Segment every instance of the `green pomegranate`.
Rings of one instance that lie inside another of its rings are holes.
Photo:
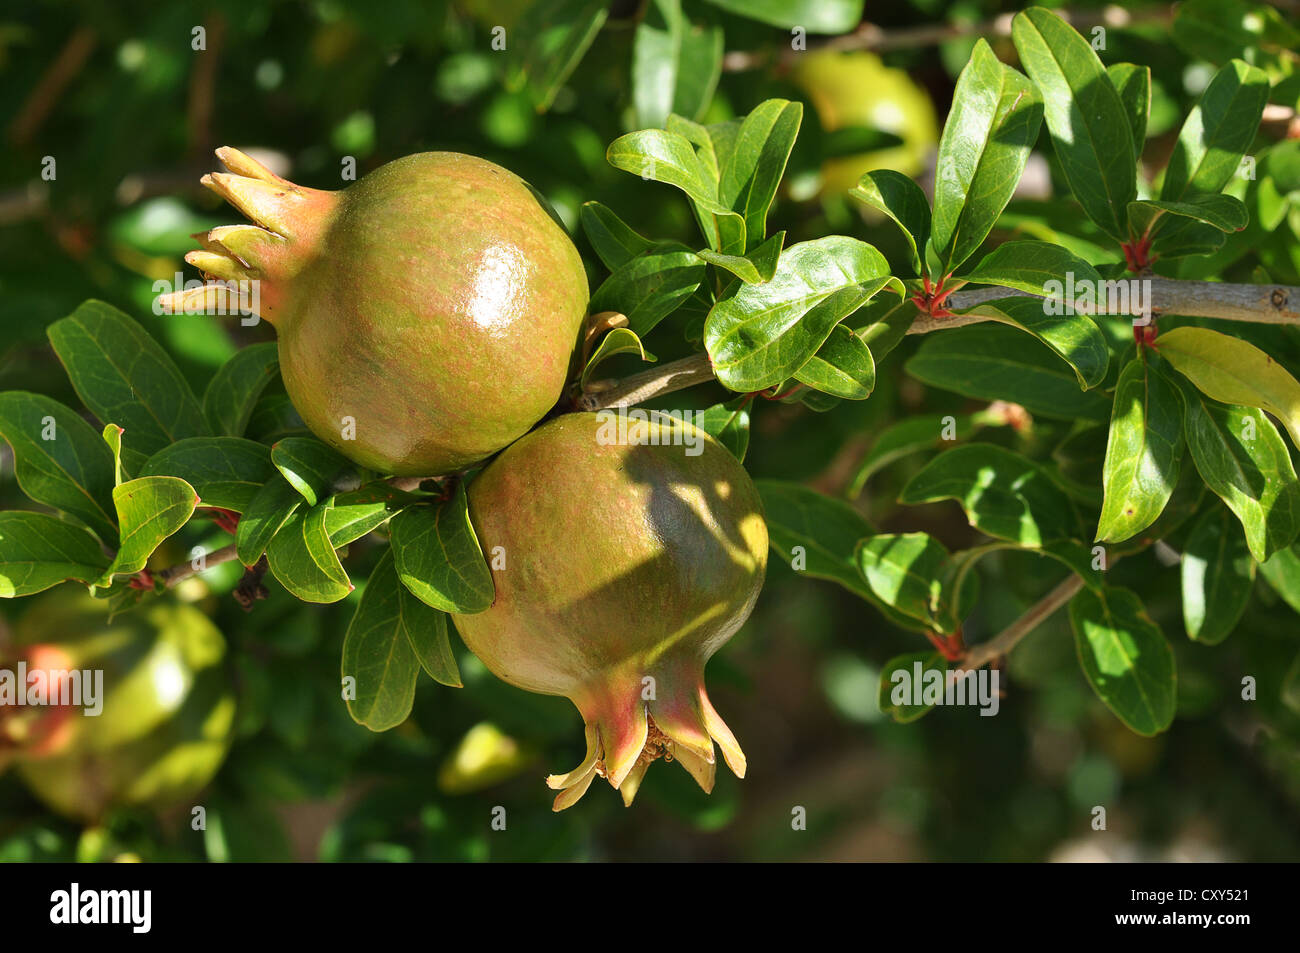
[[[0,667],[13,671],[21,658],[29,671],[38,666],[67,678],[70,671],[103,673],[97,715],[85,704],[51,709],[44,717],[55,720],[56,729],[16,738],[9,732],[14,769],[33,793],[59,813],[96,823],[110,806],[144,805],[161,806],[187,798],[208,783],[224,759],[231,737],[235,705],[222,667],[225,639],[205,615],[192,606],[160,601],[109,620],[106,603],[64,586],[34,605],[17,621],[11,642],[0,654]]]
[[[548,778],[558,811],[575,803],[599,774],[630,804],[650,763],[660,757],[679,761],[707,792],[714,785],[716,741],[733,773],[743,777],[746,764],[741,748],[710,702],[704,686],[704,664],[743,625],[757,598],[765,574],[768,537],[757,490],[739,462],[711,437],[678,417],[632,412],[630,420],[610,413],[565,415],[552,420],[509,447],[469,487],[470,518],[484,551],[504,555],[505,566],[494,571],[495,601],[485,612],[452,617],[465,643],[498,678],[529,691],[570,697],[585,720],[587,757],[575,771]]]
[[[552,219],[526,182],[498,165],[472,156],[446,152],[416,154],[388,163],[339,193],[290,184],[236,149],[216,151],[232,173],[213,173],[202,180],[257,224],[214,228],[204,238],[205,250],[188,253],[187,260],[219,282],[169,295],[161,303],[163,311],[232,310],[236,302],[224,282],[257,281],[256,311],[276,327],[283,381],[297,411],[315,435],[364,467],[388,474],[425,477],[452,472],[482,460],[527,432],[560,398],[587,306],[589,290],[580,256],[564,230]]]

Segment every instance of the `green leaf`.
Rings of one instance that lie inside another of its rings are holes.
[[[677,113],[692,119],[699,118],[711,99],[721,73],[723,46],[722,28],[693,25],[683,18],[680,0],[651,0],[636,31],[633,43],[632,85],[638,125],[645,127],[662,127],[670,113]]]
[[[512,88],[519,89],[526,84],[541,110],[549,109],[556,95],[586,53],[608,16],[608,4],[603,0],[540,0],[526,6],[518,22],[510,32],[510,44],[521,41],[521,46],[508,48],[521,50],[521,55],[510,81]]]
[[[1125,113],[1128,118],[1134,147],[1133,160],[1135,164],[1140,161],[1144,147],[1151,102],[1151,71],[1149,66],[1139,66],[1129,63],[1117,63],[1106,68],[1106,73],[1118,94]]]
[[[657,358],[645,350],[640,338],[630,328],[618,327],[607,333],[590,357],[581,375],[581,383],[585,386],[593,369],[608,358],[619,354],[636,353],[642,361],[655,362]]]
[[[713,5],[731,13],[775,26],[788,28],[799,27],[811,33],[828,34],[846,33],[858,25],[863,15],[864,0],[707,0]]]
[[[1182,552],[1181,573],[1183,615],[1188,635],[1194,640],[1208,644],[1219,644],[1236,627],[1249,601],[1255,579],[1255,563],[1232,514],[1226,508],[1216,505],[1207,510],[1194,525]]]
[[[914,722],[932,709],[934,704],[911,704],[914,691],[923,690],[924,680],[930,671],[942,672],[945,680],[948,664],[943,655],[937,652],[915,652],[893,657],[882,665],[878,694],[878,706],[883,714],[889,715],[897,724]],[[922,681],[917,685],[918,670]]]
[[[1213,254],[1225,245],[1226,235],[1219,229],[1203,223],[1180,219],[1172,221],[1165,219],[1167,225],[1158,228],[1152,243],[1151,252],[1156,258],[1166,259]]]
[[[615,167],[646,179],[672,185],[682,190],[699,207],[721,217],[731,216],[739,222],[744,221],[719,202],[715,183],[702,163],[690,141],[680,134],[657,129],[646,129],[626,134],[613,141],[607,149],[606,157],[608,162]]]
[[[746,455],[749,439],[750,416],[748,410],[751,398],[747,395],[743,395],[728,402],[717,404],[698,412],[695,417],[695,425],[715,438],[735,456],[742,463]]]
[[[911,264],[917,275],[925,274],[924,261],[931,230],[931,209],[923,191],[912,179],[892,170],[874,170],[864,174],[849,195],[882,212],[898,225],[908,243]]]
[[[638,255],[654,247],[654,243],[644,238],[628,226],[612,211],[600,203],[592,201],[582,204],[580,218],[583,229],[596,254],[610,271],[615,271]]]
[[[983,39],[976,43],[971,59],[959,76],[951,109],[940,140],[929,250],[938,265],[938,276],[949,274],[973,254],[986,237],[1014,192],[1041,124],[1043,109],[1039,94],[1023,75],[1000,62]]]
[[[411,712],[420,665],[407,627],[426,629],[436,625],[425,613],[442,615],[411,598],[408,602],[394,570],[391,552],[386,552],[374,570],[344,638],[342,662],[346,704],[353,719],[374,731],[383,731],[402,723]],[[353,693],[349,693],[347,679],[353,679]]]
[[[842,324],[834,326],[830,335],[814,355],[794,375],[796,380],[819,391],[845,399],[862,400],[870,396],[876,384],[876,370],[870,350],[857,334]]]
[[[436,507],[411,507],[398,514],[390,524],[391,541],[398,574],[403,584],[424,603],[447,612],[474,613],[483,611],[491,606],[495,598],[494,582],[469,517],[467,496],[462,482],[451,499]]]
[[[120,528],[120,546],[114,559],[96,585],[107,586],[115,574],[132,574],[144,569],[148,559],[163,541],[175,533],[187,523],[200,499],[193,488],[183,479],[164,476],[148,476],[129,481],[115,488],[112,493]]]
[[[242,514],[236,534],[237,557],[244,566],[254,566],[266,550],[273,537],[304,503],[303,495],[278,474],[262,486],[253,497]]]
[[[67,580],[75,580],[91,583],[101,576],[109,561],[97,541],[84,530],[46,514],[9,510],[0,513],[0,597],[9,598],[35,594]]]
[[[106,303],[92,300],[83,303],[73,314],[50,325],[46,332],[80,399],[103,423],[115,422],[124,429],[123,445],[146,456],[177,440],[210,433],[202,411],[182,373],[158,343],[136,322]]]
[[[843,236],[830,236],[790,246],[784,251],[772,280],[762,285],[741,285],[714,305],[705,323],[704,342],[719,381],[734,391],[751,392],[768,388],[794,375],[819,349],[836,325],[886,286],[900,284],[889,276],[888,262],[871,245]]]
[[[1184,401],[1184,435],[1198,471],[1208,487],[1225,502],[1241,521],[1249,547],[1256,560],[1263,562],[1274,553],[1291,545],[1300,531],[1300,487],[1287,448],[1271,421],[1256,409],[1212,402],[1184,382],[1180,389]]]
[[[1271,587],[1296,613],[1300,615],[1300,545],[1294,545],[1277,552],[1266,561],[1259,564],[1259,569]]]
[[[947,450],[931,461],[906,484],[899,497],[901,504],[918,504],[953,498],[961,504],[971,525],[987,535],[1031,548],[1041,548],[1047,544],[1076,536],[1079,528],[1072,501],[1041,466],[1014,452],[992,444],[974,443]]]
[[[797,570],[813,577],[837,582],[850,591],[873,602],[877,600],[858,570],[855,553],[858,542],[875,532],[859,511],[843,501],[827,496],[800,484],[778,480],[760,479],[755,481],[763,502],[771,549],[789,564],[803,562]]]
[[[330,504],[324,503],[301,513],[294,514],[271,539],[267,549],[269,567],[276,579],[296,598],[311,603],[334,603],[346,597],[354,589],[325,528]]]
[[[141,470],[140,476],[171,476],[181,478],[192,486],[204,505],[245,513],[260,489],[276,472],[272,462],[270,449],[261,444],[238,437],[200,437],[180,441],[152,455]]]
[[[976,416],[964,415],[958,416],[937,414],[911,417],[894,423],[878,434],[853,477],[847,496],[856,498],[872,475],[895,461],[913,453],[934,448],[953,441],[963,441],[969,438],[979,424]]]
[[[1108,420],[1111,402],[1098,392],[1080,391],[1077,372],[1073,372],[1039,341],[1007,326],[985,324],[957,328],[927,335],[919,350],[904,366],[908,374],[932,386],[980,400],[1004,400],[1020,404],[1033,414],[1062,419]]]
[[[1234,60],[1218,71],[1185,121],[1165,172],[1160,198],[1171,201],[1184,200],[1192,196],[1219,193],[1237,171],[1242,158],[1252,145],[1269,93],[1269,81],[1264,72],[1239,60]]]
[[[998,246],[981,260],[974,270],[960,277],[961,281],[1014,288],[1035,295],[1056,300],[1065,300],[1068,292],[1067,275],[1072,275],[1076,284],[1092,283],[1094,287],[1101,285],[1101,276],[1091,264],[1061,246],[1039,241],[1008,241]]]
[[[1034,7],[1015,15],[1011,34],[1024,67],[1043,95],[1044,114],[1056,154],[1071,190],[1090,219],[1119,242],[1127,239],[1126,219],[1128,203],[1137,197],[1132,118],[1090,44],[1060,17],[1046,9]]]
[[[1104,498],[1096,537],[1098,541],[1118,542],[1129,539],[1151,526],[1163,511],[1178,480],[1183,445],[1182,424],[1182,404],[1176,387],[1149,361],[1135,357],[1121,371],[1116,388],[1102,479]]]
[[[649,251],[637,255],[618,267],[599,287],[593,295],[589,306],[590,312],[613,311],[627,315],[630,329],[642,338],[649,333],[661,320],[681,306],[699,287],[705,276],[706,265],[694,252],[675,243],[661,243]]]
[[[978,577],[970,573],[958,577],[959,589],[947,589],[944,584],[950,560],[949,552],[937,541],[925,533],[898,534],[881,534],[862,540],[856,550],[858,564],[871,589],[881,601],[941,634],[950,634],[953,630],[948,627],[952,619],[964,619],[976,603]]]
[[[915,304],[908,298],[884,298],[871,301],[853,317],[854,329],[871,351],[876,362],[883,361],[906,336],[919,313]]]
[[[1082,313],[1060,313],[1070,310],[1059,302],[1024,296],[1005,298],[979,305],[964,313],[981,315],[1031,333],[1074,370],[1078,385],[1083,390],[1094,388],[1104,380],[1108,369],[1110,352],[1105,336],[1089,316]]]
[[[114,463],[114,486],[120,485],[122,481],[122,464],[121,460],[122,448],[121,441],[122,429],[115,424],[110,423],[105,425],[102,434],[102,438],[112,454]]]
[[[279,441],[272,447],[271,460],[286,480],[302,495],[309,505],[315,506],[318,501],[329,495],[329,490],[344,474],[355,471],[355,466],[338,452],[315,438],[305,437],[288,437]]]
[[[265,388],[277,375],[279,366],[277,345],[272,341],[243,348],[223,364],[207,386],[203,398],[203,412],[213,434],[235,437],[243,436],[256,405]]]
[[[700,258],[729,272],[746,283],[755,284],[770,281],[776,270],[784,242],[786,231],[780,231],[746,255],[728,255],[708,249],[702,250],[697,253]]]
[[[350,492],[333,497],[326,514],[325,526],[331,545],[337,548],[347,545],[383,525],[404,507],[421,500],[420,496],[402,491],[383,483],[374,483]]]
[[[20,391],[0,392],[0,433],[13,449],[15,474],[19,486],[30,499],[73,515],[106,542],[114,542],[118,536],[112,506],[112,492],[115,485],[113,455],[98,434],[71,409],[46,396]]]
[[[1228,195],[1193,196],[1181,202],[1141,200],[1129,203],[1129,214],[1130,226],[1134,234],[1140,237],[1154,234],[1157,226],[1162,226],[1173,220],[1187,220],[1203,223],[1225,233],[1245,229],[1250,216],[1240,200]]]
[[[1239,0],[1182,0],[1175,9],[1172,32],[1173,41],[1192,56],[1217,64],[1234,57],[1257,55],[1260,50],[1285,50],[1300,46],[1300,35],[1293,24],[1277,10],[1265,4],[1244,3]]]
[[[766,232],[766,218],[799,131],[802,115],[802,104],[781,99],[769,99],[762,103],[745,117],[739,129],[729,159],[722,168],[718,196],[721,203],[744,218],[746,241],[743,252],[751,252],[763,243]],[[730,250],[719,246],[718,251]]]
[[[1160,629],[1147,615],[1138,597],[1127,589],[1108,587],[1099,591],[1084,588],[1070,602],[1069,611],[1081,667],[1099,697],[1121,721],[1138,734],[1151,736],[1168,729],[1176,710],[1175,669],[1173,654]]]
[[[1268,354],[1242,339],[1205,328],[1185,326],[1160,334],[1157,345],[1160,354],[1207,396],[1220,402],[1260,408],[1282,421],[1296,447],[1300,447],[1300,383]]]

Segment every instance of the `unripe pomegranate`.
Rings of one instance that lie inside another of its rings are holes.
[[[415,154],[386,164],[341,192],[308,189],[288,182],[237,150],[223,147],[216,152],[231,172],[204,176],[203,181],[257,224],[216,227],[204,237],[205,248],[185,257],[206,274],[227,283],[257,279],[257,312],[277,328],[281,374],[292,403],[314,434],[359,464],[384,473],[412,476],[442,475],[482,460],[527,432],[560,398],[586,309],[589,291],[580,255],[563,229],[549,216],[528,184],[499,165],[471,156],[446,152]],[[236,304],[228,290],[213,284],[164,297],[162,307],[174,313]]]
[[[676,418],[652,415],[648,422],[631,421],[621,435],[614,415],[570,414],[554,419],[507,448],[469,487],[470,517],[484,552],[504,554],[506,568],[494,570],[495,602],[484,613],[452,616],[465,643],[498,678],[529,691],[570,697],[585,720],[587,756],[573,772],[548,778],[559,811],[577,802],[597,775],[605,777],[630,805],[649,764],[660,757],[679,761],[708,792],[715,777],[715,741],[734,774],[743,777],[747,763],[739,745],[711,704],[704,686],[704,664],[743,625],[756,600],[764,578],[768,540],[758,492],[738,460],[707,434]]]
[[[36,662],[65,681],[76,670],[82,683],[81,705],[52,708],[43,718],[56,720],[56,730],[22,740],[11,749],[14,770],[34,794],[59,813],[96,823],[110,806],[168,804],[192,795],[209,781],[224,759],[231,736],[235,706],[222,666],[226,642],[211,621],[193,606],[159,601],[108,621],[107,604],[67,585],[38,601],[19,620],[0,666],[13,670],[18,658],[26,659],[29,674]],[[99,673],[96,699],[86,695],[87,673]]]

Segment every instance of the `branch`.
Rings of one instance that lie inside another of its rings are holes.
[[[195,569],[192,560],[152,574],[154,579],[162,581],[169,588],[181,581],[216,565],[237,559],[237,553],[235,544],[230,544],[212,553],[207,554],[203,570]]]
[[[1268,324],[1300,324],[1300,287],[1277,285],[1236,284],[1156,278],[1149,279],[1151,312],[1154,318],[1166,314]],[[699,353],[631,376],[604,390],[589,392],[579,398],[578,405],[581,410],[593,411],[637,404],[662,395],[713,380],[711,365],[707,353]],[[948,299],[948,308],[966,309],[998,299],[1015,296],[1031,296],[1027,292],[1001,287],[954,292]],[[907,334],[920,334],[993,320],[981,314],[959,314],[949,318],[916,317]]]
[[[1072,574],[994,638],[970,647],[959,663],[958,670],[974,670],[1009,653],[1012,648],[1035,628],[1072,599],[1084,586],[1083,578]]]

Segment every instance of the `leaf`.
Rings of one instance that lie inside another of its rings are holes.
[[[1194,196],[1182,202],[1141,200],[1129,203],[1129,221],[1134,234],[1140,237],[1154,234],[1158,226],[1163,226],[1172,221],[1188,221],[1201,222],[1225,233],[1239,231],[1246,227],[1249,218],[1246,208],[1239,199],[1225,195]]]
[[[243,436],[258,400],[267,386],[277,375],[279,366],[277,344],[272,341],[243,348],[223,364],[207,386],[203,398],[203,413],[213,434],[235,437]]]
[[[344,474],[355,470],[355,466],[339,453],[320,441],[309,437],[288,437],[279,441],[272,447],[271,460],[286,480],[302,495],[309,505],[314,506],[327,495],[334,483]]]
[[[242,514],[236,533],[237,556],[242,565],[250,567],[256,564],[266,550],[272,538],[303,504],[304,496],[278,474],[262,486],[253,497]]]
[[[111,493],[115,485],[113,455],[98,434],[71,409],[44,395],[18,391],[0,392],[0,433],[13,449],[15,474],[20,489],[31,499],[72,515],[89,527],[100,539],[110,543],[118,538]]]
[[[1104,380],[1108,369],[1110,353],[1105,337],[1094,321],[1084,313],[1068,313],[1070,309],[1060,304],[1033,297],[1010,297],[982,304],[964,313],[981,315],[1028,332],[1037,338],[1074,370],[1080,389],[1092,389]]]
[[[852,592],[875,602],[875,596],[859,573],[855,559],[855,550],[859,541],[873,534],[874,530],[858,511],[843,501],[827,496],[801,484],[760,478],[755,483],[762,499],[772,549],[789,563],[801,555],[807,563],[800,571],[814,577],[837,582]]]
[[[1225,234],[1217,228],[1198,222],[1183,220],[1177,220],[1166,227],[1157,228],[1150,251],[1156,258],[1164,259],[1213,254],[1225,245]]]
[[[1133,145],[1133,160],[1135,164],[1140,161],[1145,144],[1151,101],[1151,71],[1149,66],[1139,66],[1128,63],[1117,63],[1106,68],[1106,72],[1116,91],[1129,122]]]
[[[1073,505],[1065,493],[1041,466],[1018,454],[991,444],[973,443],[947,450],[931,461],[906,484],[899,497],[899,502],[912,505],[952,498],[961,504],[971,525],[987,535],[1031,548],[1040,548],[1051,542],[1070,538],[1078,533],[1078,524]]]
[[[192,486],[204,505],[245,513],[262,486],[275,475],[270,449],[261,444],[238,437],[199,437],[180,441],[152,455],[141,470],[140,476],[171,476],[181,478]]]
[[[922,680],[930,670],[947,674],[948,663],[943,655],[937,652],[915,652],[893,657],[882,665],[878,694],[878,706],[883,714],[889,715],[895,722],[903,724],[915,721],[935,707],[931,704],[916,705],[906,700],[922,688],[924,682],[918,683],[918,671]]]
[[[120,546],[113,561],[96,584],[106,587],[115,574],[133,574],[145,568],[148,559],[163,541],[178,531],[191,517],[200,498],[185,480],[164,476],[149,476],[135,479],[117,486],[112,493],[120,528]]]
[[[879,433],[855,474],[847,494],[851,498],[857,498],[870,477],[883,468],[907,455],[954,441],[966,440],[978,426],[975,416],[923,415],[898,421]]]
[[[50,325],[46,332],[81,401],[104,423],[115,422],[124,429],[124,446],[147,456],[176,440],[209,434],[202,411],[182,373],[158,343],[134,321],[105,302],[85,301],[73,314]]]
[[[1197,391],[1184,383],[1180,388],[1184,405],[1184,433],[1195,465],[1205,483],[1240,519],[1253,557],[1260,562],[1292,544],[1300,530],[1300,488],[1287,448],[1271,421],[1256,409],[1208,401]]]
[[[606,159],[614,167],[648,179],[680,188],[697,206],[721,217],[731,216],[742,222],[741,218],[719,203],[716,187],[696,153],[690,141],[680,134],[657,129],[646,129],[626,134],[613,141],[607,149]]]
[[[391,541],[398,574],[403,584],[424,603],[447,612],[474,613],[490,608],[495,598],[494,583],[469,517],[467,496],[462,482],[451,499],[436,507],[413,507],[402,511],[390,524]]]
[[[743,217],[746,240],[744,252],[751,252],[764,242],[766,218],[798,134],[802,116],[802,103],[770,98],[762,103],[745,117],[739,129],[729,159],[721,169],[718,197],[722,204]],[[718,251],[729,250],[719,246]]]
[[[589,309],[592,313],[614,311],[627,315],[630,330],[642,337],[649,333],[661,320],[681,306],[699,287],[705,276],[706,265],[694,252],[675,243],[662,243],[647,252],[637,255],[618,267],[597,289],[590,301]]]
[[[47,514],[9,510],[0,512],[0,597],[7,598],[31,595],[43,591],[67,580],[76,580],[89,583],[98,579],[109,563],[98,542],[84,530]]]
[[[747,255],[727,255],[707,249],[696,252],[700,258],[729,272],[744,282],[751,284],[763,283],[771,280],[776,270],[781,253],[786,233],[782,230],[757,247]]]
[[[1208,644],[1219,644],[1236,627],[1249,601],[1255,579],[1255,563],[1232,514],[1226,508],[1216,505],[1207,510],[1195,523],[1182,552],[1181,573],[1183,616],[1188,635],[1194,640]]]
[[[742,463],[746,455],[749,439],[750,416],[748,410],[751,398],[747,395],[743,395],[730,401],[712,406],[696,413],[695,425],[715,438],[735,456]]]
[[[872,590],[881,601],[941,634],[950,635],[949,620],[965,618],[976,602],[978,577],[964,574],[958,581],[959,589],[947,589],[944,584],[950,560],[949,552],[936,540],[924,533],[881,534],[862,540],[855,553],[860,568]]]
[[[109,423],[103,428],[102,437],[112,454],[114,463],[114,470],[113,485],[118,486],[122,481],[122,465],[121,460],[122,448],[121,441],[122,429],[115,424]]]
[[[923,191],[912,179],[896,171],[884,169],[866,172],[854,188],[850,190],[849,195],[882,212],[899,226],[908,244],[911,264],[917,275],[925,274],[924,258],[931,231],[931,209]]]
[[[1208,329],[1186,326],[1162,333],[1157,340],[1158,352],[1208,397],[1221,402],[1260,408],[1282,421],[1296,447],[1300,447],[1300,383],[1266,353],[1245,340]]]
[[[977,41],[970,61],[959,76],[951,109],[940,140],[930,241],[931,258],[940,266],[929,271],[933,277],[949,274],[973,254],[986,237],[1014,192],[1042,122],[1043,107],[1036,89],[1021,73],[999,62],[985,40]]]
[[[1101,276],[1091,264],[1061,246],[1039,241],[1008,241],[998,246],[981,260],[974,270],[960,277],[961,281],[1014,288],[1034,295],[1064,301],[1067,297],[1067,275],[1072,276],[1075,284],[1091,283],[1095,288],[1102,283]]]
[[[325,525],[330,504],[324,503],[290,517],[270,541],[267,550],[269,567],[276,579],[296,598],[311,603],[335,603],[346,597],[353,587],[330,539]]]
[[[1171,201],[1184,200],[1192,196],[1219,193],[1237,171],[1242,157],[1252,145],[1269,93],[1269,80],[1264,72],[1239,60],[1233,60],[1217,72],[1185,120],[1165,172],[1160,198]]]
[[[1127,240],[1126,220],[1128,203],[1137,197],[1132,118],[1090,44],[1060,17],[1043,8],[1030,8],[1014,16],[1012,37],[1024,68],[1043,95],[1044,115],[1058,160],[1071,189],[1088,217],[1118,242]]]
[[[908,297],[900,300],[885,298],[873,300],[853,316],[854,329],[871,351],[876,362],[883,361],[906,336],[919,313],[915,304]]]
[[[1096,541],[1117,542],[1129,539],[1151,526],[1163,511],[1178,480],[1183,443],[1182,426],[1182,404],[1176,387],[1151,362],[1135,357],[1122,369],[1117,383],[1102,478],[1104,498],[1096,537]]]
[[[511,38],[522,38],[522,54],[511,80],[511,86],[517,90],[526,83],[532,92],[540,112],[549,109],[556,95],[583,57],[603,25],[608,14],[608,4],[603,0],[540,0],[527,6],[518,22],[510,32]]]
[[[325,524],[331,545],[338,549],[364,536],[387,522],[404,507],[421,500],[420,496],[402,491],[382,483],[374,483],[350,492],[333,497],[331,504],[326,512]]]
[[[747,392],[763,390],[791,377],[817,352],[837,323],[867,302],[882,287],[899,283],[890,277],[887,261],[871,245],[843,236],[832,236],[791,246],[784,251],[772,280],[762,285],[742,285],[714,305],[705,323],[704,342],[718,379],[732,391]]]
[[[408,626],[427,628],[431,623],[418,610],[428,613],[436,612],[413,599],[407,604],[393,568],[392,556],[390,552],[384,554],[371,576],[345,636],[342,657],[342,678],[354,680],[354,696],[344,695],[352,719],[374,731],[387,730],[405,721],[411,711],[420,665],[406,630]],[[404,611],[418,606],[417,614],[407,617]]]
[[[846,33],[858,25],[863,15],[864,0],[707,0],[713,5],[734,14],[779,27],[799,27],[811,33],[830,34]]]
[[[795,374],[796,380],[819,391],[845,399],[862,400],[870,396],[876,384],[876,370],[870,350],[857,334],[841,324],[834,327],[830,335],[814,355]]]
[[[683,18],[680,0],[652,0],[635,32],[632,67],[633,98],[639,126],[662,127],[670,114],[675,112],[692,119],[698,118],[710,102],[721,72],[723,45],[722,28],[694,26]]]
[[[1218,64],[1230,58],[1257,55],[1260,49],[1277,50],[1300,46],[1300,36],[1293,25],[1271,6],[1230,0],[1184,0],[1176,7],[1171,36],[1177,45],[1194,57]]]
[[[590,357],[581,376],[581,383],[585,386],[593,369],[602,362],[615,355],[629,353],[636,353],[642,361],[655,362],[657,358],[645,350],[640,338],[630,328],[618,327],[607,333]]]
[[[1266,561],[1259,564],[1259,569],[1270,586],[1296,613],[1300,615],[1300,545],[1294,545],[1275,553]]]
[[[1175,670],[1173,654],[1160,629],[1147,615],[1138,597],[1127,589],[1108,587],[1102,590],[1083,589],[1070,601],[1069,612],[1081,667],[1097,695],[1121,721],[1140,735],[1151,736],[1167,729],[1172,722],[1176,709]]]
[[[583,229],[594,251],[608,269],[614,271],[638,255],[654,247],[654,243],[642,237],[628,226],[612,211],[598,202],[591,201],[583,204],[580,211],[580,218]]]
[[[1022,405],[1033,414],[1062,419],[1083,419],[1105,421],[1110,414],[1110,402],[1099,393],[1080,391],[1077,372],[1073,372],[1049,349],[1039,341],[1007,326],[973,325],[928,335],[917,352],[904,366],[909,375],[930,385],[980,400],[1005,400]]]

